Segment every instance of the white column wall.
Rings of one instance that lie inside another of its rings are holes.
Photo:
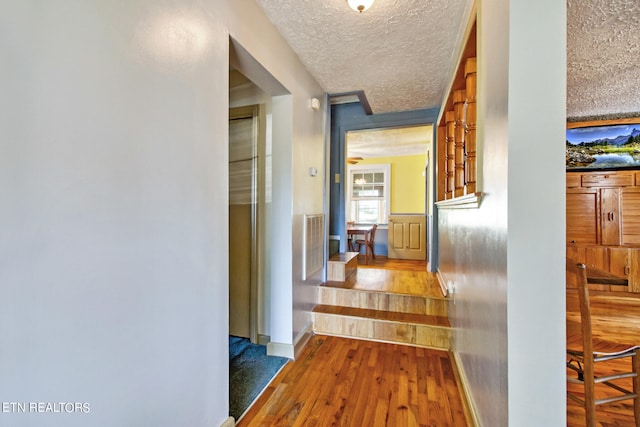
[[[564,167],[566,51],[566,4],[549,0],[534,3],[523,0],[479,0],[478,5],[478,113],[479,191],[484,192],[480,209],[439,210],[439,268],[445,279],[456,283],[455,304],[451,304],[451,321],[455,329],[454,344],[481,426],[565,426],[564,315],[565,311],[564,278]]]

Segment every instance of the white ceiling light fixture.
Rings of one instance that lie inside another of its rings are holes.
[[[375,0],[347,0],[347,1],[349,5],[352,9],[361,13],[362,12],[370,8]]]

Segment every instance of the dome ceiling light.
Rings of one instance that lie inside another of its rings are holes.
[[[347,1],[349,5],[352,9],[361,13],[362,12],[370,8],[375,0],[347,0]]]

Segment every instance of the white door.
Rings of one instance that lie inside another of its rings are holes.
[[[388,257],[397,259],[426,260],[426,217],[423,215],[391,215],[389,218],[388,243]]]

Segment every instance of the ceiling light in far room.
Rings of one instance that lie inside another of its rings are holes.
[[[361,12],[365,11],[371,7],[374,1],[375,0],[347,0],[348,3],[351,8],[356,11]]]

